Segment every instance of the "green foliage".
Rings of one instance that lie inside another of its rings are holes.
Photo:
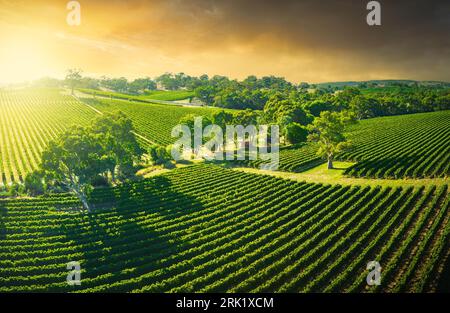
[[[303,108],[310,112],[313,116],[317,117],[320,116],[321,112],[326,111],[330,111],[334,110],[334,106],[330,101],[324,100],[313,100],[315,101],[308,102],[303,105]]]
[[[147,103],[151,103],[156,102],[151,100],[174,101],[183,100],[188,99],[193,97],[194,93],[191,91],[183,91],[185,90],[177,91],[161,91],[147,90],[140,92],[130,94],[126,93],[122,93],[109,91],[105,91],[93,89],[82,88],[78,88],[78,90],[84,93],[96,96],[106,97],[114,99],[126,100],[130,100],[142,102]]]
[[[218,109],[208,108],[187,107],[133,102],[115,100],[99,99],[82,99],[82,101],[103,112],[113,112],[119,110],[124,113],[132,120],[137,132],[147,138],[154,143],[166,146],[175,142],[175,138],[170,137],[173,127],[177,125],[182,117],[191,114],[198,116],[210,117],[213,113],[218,112]],[[145,142],[140,142],[145,145],[149,144]]]
[[[98,117],[93,121],[92,130],[100,139],[103,150],[108,153],[103,156],[114,181],[116,171],[125,179],[130,176],[133,176],[135,170],[134,165],[139,162],[143,152],[134,135],[134,128],[131,120],[123,113],[120,111],[118,112],[110,113],[106,113]]]
[[[38,171],[37,171],[30,173],[25,177],[24,186],[26,192],[31,196],[35,196],[43,194],[46,190],[46,186],[44,183],[44,178],[42,173]]]
[[[87,125],[98,114],[84,104],[77,101],[71,96],[61,94],[57,89],[20,89],[16,90],[0,90],[0,160],[0,185],[7,185],[13,182],[22,183],[27,174],[39,168],[41,152],[46,146],[49,140],[56,138],[70,126],[74,124],[81,125]]]
[[[68,84],[71,89],[72,96],[74,93],[74,88],[78,86],[80,84],[82,77],[81,72],[83,72],[79,69],[69,69],[67,74],[65,78],[66,83]]]
[[[168,165],[172,159],[170,152],[167,148],[159,145],[151,145],[150,147],[149,145],[147,152],[152,161],[154,165]]]
[[[0,292],[262,292],[325,292],[410,291],[425,292],[433,290],[435,281],[440,279],[442,259],[436,257],[447,253],[449,196],[448,186],[425,188],[355,187],[296,182],[263,175],[248,174],[209,165],[198,165],[179,169],[142,181],[111,188],[96,189],[90,196],[90,203],[104,208],[89,216],[76,210],[80,207],[79,200],[68,194],[58,194],[47,197],[0,200],[0,207],[9,214],[0,217],[3,230],[0,251]],[[367,288],[365,264],[375,255],[383,267],[382,285]],[[82,285],[70,287],[65,281],[68,271],[65,265],[73,259],[81,263]]]
[[[334,159],[358,163],[347,169],[345,173],[354,177],[379,178],[434,178],[450,176],[449,148],[450,134],[448,125],[450,118],[450,111],[436,112],[377,118],[362,120],[356,124],[348,126],[344,134],[346,138],[352,142],[352,146],[349,150],[341,152]],[[280,150],[280,171],[299,172],[307,170],[319,164],[323,163],[316,153],[318,149],[317,144],[309,143],[307,145]],[[262,160],[240,162],[249,166],[258,167]]]
[[[91,210],[86,196],[92,187],[92,183],[97,180],[99,175],[106,177],[111,176],[114,183],[116,179],[116,172],[119,179],[124,180],[134,176],[135,170],[134,165],[140,158],[143,152],[134,137],[132,123],[126,116],[119,112],[115,114],[106,114],[94,120],[92,126],[88,127],[75,126],[66,131],[56,141],[51,141],[42,153],[42,162],[41,167],[45,178],[52,184],[63,184],[78,196],[86,209]]]
[[[289,143],[294,144],[303,143],[301,142],[306,142],[308,136],[308,132],[307,128],[297,123],[291,123],[286,126],[286,132],[285,130],[286,135],[286,139]]]
[[[353,143],[353,148],[339,155],[339,159],[357,162],[357,164],[346,171],[347,175],[359,177],[390,178],[402,178],[406,177],[421,178],[445,177],[450,175],[449,154],[450,131],[448,126],[450,119],[450,111],[436,112],[377,118],[360,121],[359,125],[350,126],[346,135]]]
[[[350,143],[344,135],[345,126],[353,121],[353,117],[345,113],[340,113],[325,111],[320,113],[320,117],[315,119],[311,125],[308,125],[308,129],[310,133],[308,140],[318,143],[319,147],[317,154],[327,159],[329,169],[333,168],[332,162],[335,156],[339,153],[349,148],[350,147]]]

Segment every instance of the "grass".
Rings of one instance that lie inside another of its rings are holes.
[[[350,162],[342,162],[336,161],[334,164],[335,169],[327,170],[327,164],[323,164],[301,173],[294,173],[279,171],[262,170],[253,168],[237,167],[233,169],[249,173],[254,173],[268,175],[296,181],[301,181],[328,184],[353,185],[367,186],[398,187],[406,187],[429,186],[434,185],[441,186],[448,183],[448,179],[443,178],[406,179],[379,179],[369,178],[371,179],[349,177],[344,175],[345,170],[356,163]]]
[[[152,91],[148,91],[141,95],[134,95],[121,93],[117,92],[96,90],[94,89],[77,89],[81,92],[88,94],[94,94],[100,96],[107,97],[111,97],[119,99],[129,100],[146,101],[156,100],[171,101],[175,101],[186,100],[194,96],[194,92],[185,90],[165,91],[160,90]]]

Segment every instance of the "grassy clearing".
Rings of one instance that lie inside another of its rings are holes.
[[[118,99],[128,100],[145,101],[157,100],[170,101],[187,100],[195,95],[193,91],[180,90],[172,91],[163,91],[159,90],[155,91],[149,91],[144,94],[140,95],[132,95],[109,91],[104,91],[92,89],[79,89],[79,91],[88,94],[100,96],[105,97],[112,97]]]
[[[407,179],[371,179],[349,177],[344,175],[345,170],[356,163],[350,162],[339,162],[334,162],[335,169],[329,170],[327,168],[327,164],[323,164],[302,173],[294,173],[279,171],[271,171],[252,168],[236,167],[235,170],[241,171],[249,173],[254,173],[268,175],[296,181],[302,181],[316,183],[330,184],[351,185],[393,187],[406,187],[429,186],[434,185],[441,186],[448,183],[448,179],[441,178]]]

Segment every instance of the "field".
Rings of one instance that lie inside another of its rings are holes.
[[[210,116],[216,109],[175,106],[105,99],[82,98],[82,103],[67,95],[61,94],[56,90],[36,90],[32,91],[0,91],[1,146],[0,161],[0,185],[23,181],[24,176],[38,165],[40,152],[48,141],[70,125],[77,123],[85,123],[97,114],[95,110],[102,112],[121,110],[132,119],[138,134],[155,143],[166,145],[172,143],[171,130],[184,115],[191,114]],[[353,177],[396,178],[447,177],[450,171],[450,111],[437,112],[370,119],[361,121],[358,125],[352,127],[347,134],[354,144],[353,150],[337,156],[339,160],[357,162],[354,166],[347,169],[346,174]],[[280,153],[280,170],[291,172],[302,172],[325,162],[316,155],[316,148],[309,143],[299,148],[282,149]],[[236,164],[257,167],[261,161],[243,161]]]
[[[25,176],[39,165],[41,152],[49,140],[56,138],[62,131],[75,124],[85,125],[98,114],[93,109],[69,95],[64,94],[58,90],[34,89],[30,90],[0,91],[0,187],[15,182],[22,182]],[[86,99],[91,106],[103,112],[121,110],[132,118],[138,133],[153,142],[161,144],[171,144],[173,140],[170,135],[173,126],[177,124],[180,118],[188,113],[203,115],[211,113],[213,109],[205,108],[195,108],[154,104],[147,104],[116,100]]]
[[[280,149],[279,170],[290,172],[302,172],[312,168],[325,162],[324,160],[317,155],[317,148],[315,145],[308,143],[309,144],[304,144],[300,147],[288,147]],[[252,167],[257,168],[265,162],[259,159],[257,160],[249,160],[235,161],[234,163],[239,166],[240,165]]]
[[[78,201],[70,195],[57,195],[42,198],[1,200],[0,291],[106,291],[170,292],[193,291],[283,291],[290,292],[323,291],[437,291],[443,282],[437,274],[443,271],[449,252],[449,194],[447,185],[414,188],[346,186],[297,182],[262,175],[248,174],[212,165],[197,165],[179,169],[133,184],[114,189],[100,189],[91,197],[101,210],[89,215],[77,211]],[[383,283],[378,287],[367,287],[366,282],[366,263],[371,260],[378,260],[383,268]],[[66,263],[79,260],[82,270],[82,286],[68,286]]]
[[[78,89],[84,93],[106,97],[111,97],[113,98],[126,100],[147,101],[155,100],[172,101],[187,100],[195,95],[192,91],[179,90],[171,91],[148,91],[144,94],[140,95],[131,95],[120,93],[107,91],[103,91],[91,89]]]
[[[0,91],[0,186],[15,182],[23,181],[26,174],[36,168],[40,162],[40,153],[50,140],[57,137],[64,129],[73,124],[85,124],[97,114],[81,103],[69,96],[60,94],[55,90],[41,90],[31,90]]]
[[[378,118],[362,121],[356,126],[349,130],[349,138],[353,141],[355,148],[349,152],[341,154],[339,158],[343,160],[357,161],[356,165],[348,169],[347,174],[353,176],[385,178],[418,177],[440,177],[449,176],[450,172],[450,111],[437,112]]]
[[[353,149],[337,156],[337,160],[356,162],[354,166],[348,168],[345,174],[354,177],[379,178],[421,178],[448,177],[450,173],[450,111],[435,112],[389,117],[374,118],[360,121],[357,125],[350,127],[346,135],[353,142]],[[288,149],[280,151],[280,170],[292,172],[301,172],[309,169],[325,161],[315,156],[316,148],[310,144],[308,144],[298,149]],[[260,161],[247,161],[239,163],[255,167],[259,166]]]
[[[54,194],[32,198],[0,198],[0,291],[153,292],[395,292],[446,291],[449,277],[450,243],[448,174],[449,170],[449,131],[450,111],[439,112],[365,120],[349,129],[348,135],[354,143],[352,150],[339,156],[338,169],[330,171],[324,169],[324,161],[316,156],[316,148],[310,144],[281,150],[280,171],[268,174],[253,168],[228,169],[215,164],[197,164],[164,172],[141,181],[113,188],[96,189],[90,199],[95,211],[89,215],[82,211],[79,200],[71,194]],[[47,143],[72,124],[86,125],[101,112],[121,110],[132,119],[138,134],[153,142],[169,145],[171,128],[186,114],[210,115],[215,109],[163,105],[97,98],[76,99],[57,90],[28,90],[0,91],[0,184],[19,182],[39,164],[40,153]],[[377,260],[382,266],[382,285],[370,287],[366,284],[367,262]],[[82,286],[68,286],[67,281],[67,262],[79,261],[82,269]],[[258,167],[258,161],[232,164]]]
[[[172,106],[157,104],[141,103],[118,100],[84,98],[81,100],[94,108],[102,112],[111,112],[119,110],[131,118],[137,131],[151,141],[159,144],[166,145],[172,144],[176,139],[171,137],[171,132],[173,127],[178,124],[180,119],[187,114],[192,114],[205,116],[209,116],[218,109],[195,107]]]

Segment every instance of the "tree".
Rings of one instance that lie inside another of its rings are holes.
[[[380,107],[379,103],[377,99],[371,98],[366,97],[362,95],[358,95],[353,98],[350,102],[349,107],[355,114],[358,120],[359,119],[371,118],[380,114],[379,111],[379,107]]]
[[[334,109],[334,107],[332,103],[326,100],[316,100],[309,102],[305,103],[303,107],[307,110],[313,115],[317,117],[320,116],[321,112],[325,111],[329,111]]]
[[[154,165],[162,165],[167,166],[171,159],[172,159],[171,155],[165,147],[156,144],[154,145],[149,146],[148,150],[148,154],[150,157]]]
[[[285,135],[286,136],[286,140],[292,144],[297,144],[306,141],[308,136],[308,132],[307,128],[297,123],[291,123],[286,126]]]
[[[47,180],[53,180],[65,186],[71,191],[75,193],[82,203],[84,208],[90,211],[87,195],[91,188],[90,183],[99,173],[103,173],[107,170],[105,154],[98,140],[93,133],[82,127],[76,126],[67,131],[56,141],[50,141],[47,147],[42,154],[42,162],[41,166]]]
[[[40,171],[36,171],[30,173],[26,175],[24,183],[25,191],[31,196],[36,196],[45,192],[45,186],[43,182],[43,176],[41,172]]]
[[[82,77],[81,72],[83,72],[79,69],[70,69],[69,68],[68,73],[65,78],[66,83],[67,82],[71,89],[71,94],[74,95],[74,88],[78,85],[80,84]]]
[[[210,106],[214,103],[214,99],[216,91],[216,89],[212,86],[200,86],[194,90],[194,95],[202,101],[207,105]]]
[[[128,92],[134,94],[144,93],[145,91],[150,90],[155,90],[157,86],[156,87],[156,83],[149,78],[139,78],[132,81],[132,82],[128,84]]]
[[[220,111],[215,111],[212,115],[212,123],[219,126],[223,129],[226,129],[226,125],[232,125],[233,123],[234,117],[232,113],[222,110]]]
[[[135,173],[134,164],[139,161],[144,152],[138,143],[134,134],[134,128],[130,119],[124,114],[124,113],[120,112],[106,113],[101,116],[97,117],[92,126],[92,130],[99,138],[102,146],[105,152],[105,163],[107,160],[107,165],[113,182],[114,184],[116,177],[116,172],[121,177],[125,179],[131,176]]]
[[[102,175],[106,180],[110,175],[115,182],[115,172],[119,173],[120,179],[126,179],[135,174],[134,163],[139,160],[143,153],[136,140],[131,122],[123,113],[119,112],[114,114],[106,114],[95,120],[92,126],[86,127],[75,126],[66,131],[56,140],[50,142],[42,154],[41,169],[47,184],[61,185],[75,193],[82,203],[84,208],[90,211],[90,206],[88,202],[88,194],[92,188],[93,183]]]
[[[343,151],[349,147],[351,143],[346,138],[343,133],[346,125],[355,121],[354,116],[344,112],[339,113],[335,112],[325,111],[320,113],[320,117],[316,118],[311,125],[307,127],[310,132],[308,139],[310,141],[317,142],[319,145],[318,155],[326,158],[328,162],[328,169],[333,169],[333,161],[336,154]]]

